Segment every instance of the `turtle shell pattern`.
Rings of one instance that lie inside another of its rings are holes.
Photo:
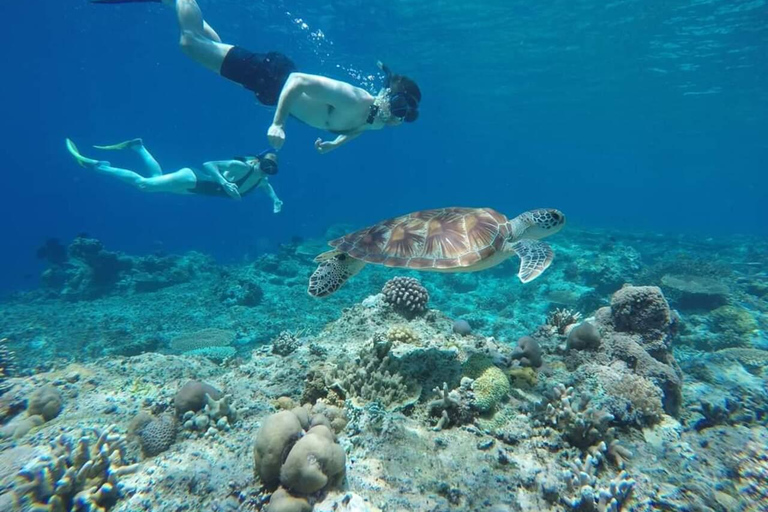
[[[421,211],[383,221],[329,242],[332,247],[353,257],[369,263],[380,264],[390,267],[398,267],[418,269],[446,269],[470,266],[500,251],[509,233],[506,217],[490,208],[472,208],[452,207]]]

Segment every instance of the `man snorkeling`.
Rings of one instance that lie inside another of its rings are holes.
[[[421,93],[417,84],[408,77],[392,73],[390,69],[381,63],[379,65],[386,75],[385,87],[375,96],[363,89],[331,78],[297,72],[292,61],[280,52],[254,53],[238,46],[223,43],[218,35],[204,20],[196,0],[90,0],[90,2],[104,4],[150,2],[167,4],[175,8],[181,32],[180,45],[185,54],[205,67],[254,92],[258,100],[263,104],[277,107],[272,123],[267,132],[268,141],[273,148],[280,149],[285,141],[285,124],[288,117],[293,117],[313,127],[336,134],[334,140],[326,141],[318,138],[314,144],[318,152],[326,153],[356,138],[364,132],[415,121],[418,117]]]
[[[84,168],[91,169],[103,174],[112,176],[145,192],[159,192],[227,197],[238,200],[259,187],[272,199],[274,214],[281,211],[283,203],[277,196],[266,176],[276,174],[278,170],[276,153],[269,150],[254,156],[239,157],[229,160],[204,162],[199,168],[187,167],[174,172],[164,174],[159,164],[144,145],[142,139],[134,139],[109,146],[93,146],[102,150],[120,150],[129,149],[138,154],[149,176],[147,177],[131,170],[112,167],[109,162],[96,160],[83,156],[71,140],[66,138],[66,147],[75,160]]]

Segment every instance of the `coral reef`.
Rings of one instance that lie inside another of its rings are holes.
[[[675,240],[702,258],[685,262],[660,236],[581,231],[558,238],[558,258],[543,281],[524,287],[510,277],[509,265],[470,275],[419,274],[423,286],[431,291],[427,310],[420,314],[398,311],[379,292],[392,270],[374,267],[322,302],[306,297],[306,278],[325,242],[297,240],[245,262],[213,266],[207,258],[146,256],[139,259],[106,251],[86,236],[70,251],[49,243],[42,257],[57,269],[50,277],[82,276],[82,290],[76,280],[10,297],[0,309],[0,329],[8,349],[23,355],[0,396],[0,510],[15,510],[10,485],[22,467],[39,476],[18,477],[21,510],[377,511],[756,510],[766,500],[764,446],[768,443],[767,305],[763,280],[768,246]],[[66,452],[48,441],[95,425],[124,424],[137,442],[110,441],[96,454],[94,434],[86,435],[95,464],[143,457],[141,472],[132,467],[111,484],[110,469],[86,478],[85,465],[57,478],[58,464],[73,468],[79,434],[61,463],[52,453]],[[227,363],[187,356],[183,336],[216,327],[226,331]],[[263,476],[252,451],[276,410],[289,415],[298,427],[269,436],[263,460],[272,459]],[[178,265],[191,264],[176,283],[152,289],[155,282],[173,283]],[[101,288],[86,279],[104,271]],[[726,272],[704,260],[727,261]],[[619,288],[626,282],[658,286]],[[471,333],[453,320],[472,322]],[[652,273],[640,262],[656,262]]]
[[[426,288],[417,279],[408,277],[396,277],[389,280],[384,286],[381,291],[384,296],[385,302],[390,305],[397,311],[407,317],[411,317],[422,313],[427,310],[427,304],[429,300],[429,294]]]
[[[42,281],[49,290],[68,300],[89,300],[109,294],[118,293],[135,293],[152,292],[172,285],[189,281],[197,271],[210,271],[212,261],[198,253],[191,253],[184,257],[151,255],[142,257],[133,257],[105,250],[100,241],[86,236],[79,236],[73,240],[67,248],[66,260],[58,254],[53,260],[46,255],[51,253],[50,247],[44,251],[45,257],[53,265],[42,274]]]
[[[0,395],[2,395],[7,389],[9,377],[13,375],[16,370],[15,359],[15,354],[6,347],[7,338],[2,339],[0,339]]]
[[[51,444],[51,453],[40,457],[20,471],[13,489],[18,506],[25,510],[40,510],[47,509],[52,511],[83,510],[108,510],[113,507],[123,494],[119,479],[123,476],[128,475],[138,470],[138,464],[125,465],[125,438],[116,433],[113,426],[103,430],[94,428],[92,434],[86,432],[76,441],[65,435],[60,435]]]
[[[220,361],[234,355],[236,351],[231,345],[234,341],[236,336],[235,332],[230,330],[214,328],[208,328],[197,331],[181,334],[173,338],[169,343],[169,347],[173,352],[186,355],[207,357],[213,360]]]
[[[282,356],[287,356],[296,350],[301,344],[300,336],[296,333],[289,331],[282,331],[272,342],[272,352]]]

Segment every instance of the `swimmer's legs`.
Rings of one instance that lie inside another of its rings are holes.
[[[221,42],[221,38],[204,20],[200,8],[195,0],[162,0],[167,4],[175,7],[179,25],[181,31],[180,44],[182,51],[194,60],[214,72],[219,73],[222,64],[226,55],[232,46]]]

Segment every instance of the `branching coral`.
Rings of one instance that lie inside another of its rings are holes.
[[[396,365],[388,355],[392,345],[391,341],[375,337],[358,355],[354,360],[343,362],[336,367],[328,366],[317,367],[309,372],[305,386],[303,401],[313,403],[319,398],[325,398],[332,394],[337,401],[356,397],[366,402],[377,401],[390,410],[404,407],[415,402],[421,394],[421,388],[418,383],[400,374]]]
[[[93,429],[92,434],[86,433],[76,442],[70,436],[60,435],[51,444],[52,455],[44,455],[20,471],[13,489],[16,507],[22,510],[47,510],[51,512],[86,511],[105,511],[112,507],[122,495],[123,491],[119,481],[120,477],[136,472],[139,465],[124,465],[125,437],[115,432],[115,426],[104,429]]]
[[[452,425],[460,425],[470,423],[474,420],[475,414],[471,405],[472,398],[471,389],[474,380],[465,377],[462,380],[459,388],[452,390],[448,389],[447,383],[443,383],[443,388],[436,388],[433,390],[439,397],[429,402],[428,409],[433,416],[440,416],[433,430],[441,430]]]
[[[571,471],[565,473],[570,488],[579,491],[574,498],[563,498],[561,502],[572,510],[582,512],[620,512],[631,497],[635,482],[624,470],[611,482],[607,488],[597,488],[592,461],[587,460],[584,464],[573,464]]]
[[[625,459],[631,458],[632,452],[625,448],[616,437],[615,428],[609,426],[610,422],[614,419],[613,415],[589,405],[589,399],[584,397],[579,398],[575,397],[573,388],[558,384],[553,389],[554,398],[546,407],[545,415],[549,424],[555,427],[569,444],[591,455],[599,461],[604,457],[611,459],[619,468],[624,466]]]

